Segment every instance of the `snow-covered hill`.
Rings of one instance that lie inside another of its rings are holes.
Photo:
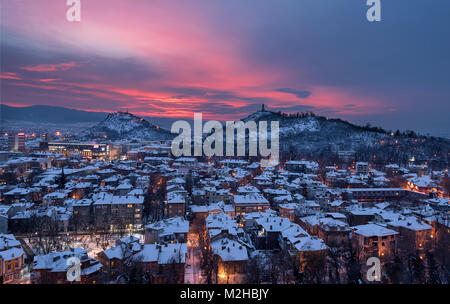
[[[83,136],[93,138],[97,137],[102,133],[106,134],[108,139],[149,140],[149,141],[158,140],[164,140],[171,139],[175,136],[168,131],[152,124],[146,120],[130,113],[120,112],[116,112],[110,114],[102,121],[96,125],[86,130],[83,134]]]
[[[340,150],[352,150],[358,153],[376,156],[387,155],[388,159],[405,158],[413,155],[422,156],[439,155],[445,159],[450,148],[450,141],[440,138],[429,138],[412,134],[390,132],[379,128],[358,126],[340,119],[331,119],[309,113],[287,114],[262,110],[252,114],[242,121],[246,122],[252,120],[256,122],[267,121],[270,129],[270,121],[279,121],[280,152],[305,154],[317,156],[322,155],[326,156],[335,153]]]

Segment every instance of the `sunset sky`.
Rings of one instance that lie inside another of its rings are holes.
[[[10,106],[54,105],[85,110],[114,111],[126,108],[133,114],[162,117],[192,117],[194,111],[203,113],[204,119],[238,119],[257,110],[264,104],[271,109],[287,112],[312,111],[318,114],[346,119],[361,124],[369,123],[392,129],[409,129],[441,136],[450,136],[450,0],[382,0],[382,21],[374,24],[366,21],[366,0],[82,0],[81,22],[67,22],[66,17],[66,0],[13,1],[1,0],[1,102]]]

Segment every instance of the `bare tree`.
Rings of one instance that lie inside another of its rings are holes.
[[[263,282],[264,272],[264,266],[263,259],[259,256],[261,255],[255,255],[249,258],[247,265],[247,271],[246,282],[250,284],[259,284]]]
[[[205,232],[201,232],[199,235],[199,242],[201,263],[200,266],[205,275],[205,283],[210,284],[218,282],[218,266],[219,262],[218,257],[213,251],[209,245],[208,238]]]
[[[347,274],[348,283],[351,284],[358,284],[362,282],[361,269],[361,265],[359,261],[356,253],[354,249],[352,248],[345,257],[344,267]]]

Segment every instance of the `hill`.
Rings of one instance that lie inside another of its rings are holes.
[[[170,139],[174,137],[170,132],[153,124],[142,118],[127,112],[116,112],[108,114],[106,118],[94,126],[88,129],[82,133],[82,137],[93,138],[99,137],[99,134],[105,134],[108,139],[148,140],[153,141]]]

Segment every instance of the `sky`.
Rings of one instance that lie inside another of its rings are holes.
[[[370,123],[387,129],[414,130],[422,133],[450,137],[450,0],[381,0],[381,22],[368,22],[366,18],[366,0],[81,0],[81,22],[68,22],[66,18],[66,0],[0,0],[1,28],[1,103],[13,106],[53,105],[91,111],[114,111],[127,109],[134,114],[154,117],[193,118],[193,112],[202,112],[204,119],[237,120],[258,110],[263,103],[270,109],[289,113],[307,111],[360,124]]]

